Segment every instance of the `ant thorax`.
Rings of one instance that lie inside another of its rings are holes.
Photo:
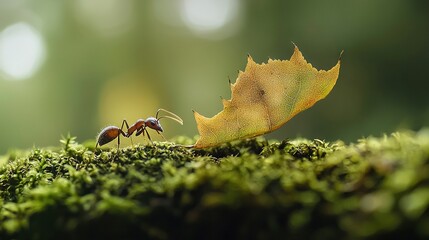
[[[135,131],[141,128],[145,128],[146,127],[146,123],[145,120],[141,119],[138,119],[133,125],[129,127],[127,131],[128,135],[128,136],[132,135]]]
[[[139,119],[129,128],[137,129],[145,126],[146,124],[145,120],[141,119]]]

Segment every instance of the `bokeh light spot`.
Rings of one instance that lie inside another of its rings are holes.
[[[39,68],[43,62],[45,57],[46,51],[43,39],[39,32],[27,23],[20,22],[9,26],[0,33],[0,71],[2,71],[13,80],[17,80],[26,79],[32,76]]]
[[[204,34],[213,33],[221,34],[223,32],[220,31],[235,19],[237,18],[239,6],[239,0],[183,0],[180,11],[181,11],[181,16],[183,21],[187,27],[196,33]]]

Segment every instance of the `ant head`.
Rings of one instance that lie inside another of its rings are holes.
[[[155,130],[159,132],[163,132],[163,129],[161,125],[159,120],[163,118],[168,118],[173,120],[177,122],[182,125],[183,125],[183,121],[180,117],[175,114],[163,109],[158,109],[157,114],[156,112],[156,117],[150,117],[145,120],[145,127],[148,127]],[[172,116],[168,116],[168,115],[158,117],[160,111],[166,112],[167,113],[171,115]]]
[[[159,121],[160,120],[153,117],[150,117],[145,120],[145,122],[146,126],[157,131],[162,132],[163,132],[163,129]]]

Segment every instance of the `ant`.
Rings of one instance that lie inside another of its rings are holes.
[[[180,117],[175,114],[164,109],[158,109],[156,113],[156,117],[148,117],[146,120],[142,119],[138,119],[130,128],[125,118],[122,123],[121,128],[114,126],[109,126],[103,129],[100,133],[97,138],[96,149],[99,145],[101,146],[112,141],[116,138],[118,138],[118,149],[120,144],[120,134],[127,138],[131,137],[134,132],[136,132],[136,136],[147,134],[149,140],[152,142],[151,138],[148,131],[147,132],[147,127],[153,129],[165,139],[165,138],[161,133],[163,129],[159,121],[160,119],[164,118],[168,118],[173,120],[177,122],[183,126],[183,121]],[[162,111],[171,115],[172,116],[166,115],[158,117],[158,114]],[[126,134],[123,130],[124,124],[126,125],[127,129]]]

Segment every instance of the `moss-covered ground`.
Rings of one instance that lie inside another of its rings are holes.
[[[93,144],[77,144],[73,138],[64,138],[60,147],[55,148],[33,149],[27,152],[13,151],[0,159],[0,239],[254,239],[390,239],[394,238],[419,239],[429,239],[429,130],[417,132],[403,132],[377,138],[369,137],[350,144],[301,139],[268,142],[262,138],[225,144],[219,147],[203,150],[182,147],[181,144],[189,144],[193,140],[181,137],[175,139],[175,143],[155,143],[151,145],[120,148],[94,149]]]

